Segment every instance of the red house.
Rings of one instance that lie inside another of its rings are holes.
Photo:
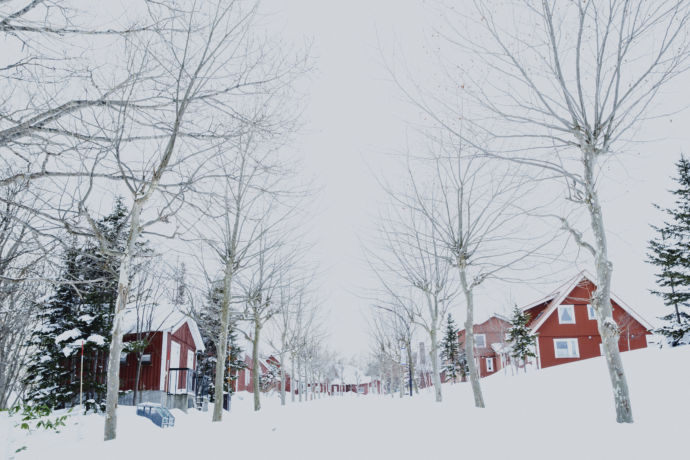
[[[548,295],[539,300],[521,308],[531,316],[529,326],[537,337],[536,344],[536,363],[539,368],[548,367],[584,359],[601,356],[601,337],[598,331],[596,318],[591,303],[591,298],[596,288],[591,276],[582,271],[575,277]],[[481,378],[494,373],[510,362],[509,354],[510,348],[506,341],[506,335],[509,324],[507,318],[495,315],[485,322],[474,326],[476,353]],[[651,325],[634,310],[611,292],[611,301],[613,309],[613,317],[621,332],[618,345],[620,352],[647,347],[647,338],[651,333]],[[465,331],[459,331],[459,340],[463,342]]]
[[[272,390],[280,391],[280,369],[281,365],[278,359],[273,356],[263,359],[259,358],[259,364],[261,375],[264,376],[264,382],[261,391],[265,392]],[[246,354],[244,360],[246,367],[238,371],[237,379],[233,382],[235,391],[244,391],[253,392],[254,379],[253,366],[253,359]],[[290,392],[291,388],[291,381],[290,376],[286,371],[286,392]]]
[[[194,395],[195,386],[194,375],[197,351],[204,351],[204,344],[196,322],[191,318],[172,308],[158,307],[153,315],[149,315],[147,321],[137,320],[136,311],[128,311],[125,322],[124,342],[144,341],[147,345],[143,352],[137,392],[137,402],[155,402],[171,407],[187,408],[187,396]],[[137,354],[122,352],[120,368],[120,391],[135,390],[137,367]],[[133,403],[127,395],[121,398],[120,404]]]
[[[484,377],[492,374],[506,366],[506,354],[502,352],[507,348],[506,335],[510,326],[509,319],[497,314],[484,321],[485,322],[473,325],[473,331],[475,342],[474,353],[480,377]],[[458,332],[459,341],[464,350],[465,336],[465,329]]]

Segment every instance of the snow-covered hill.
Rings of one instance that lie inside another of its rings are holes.
[[[274,397],[267,400],[261,413],[251,412],[250,398],[235,399],[233,410],[222,424],[210,424],[210,413],[173,411],[177,417],[176,428],[161,430],[145,419],[136,417],[131,407],[119,408],[119,433],[116,442],[101,442],[103,421],[101,416],[74,416],[60,434],[37,432],[28,436],[13,430],[0,437],[0,454],[26,445],[28,449],[16,455],[17,459],[91,460],[178,459],[203,460],[212,459],[438,459],[445,458],[498,459],[649,459],[666,457],[687,458],[687,434],[690,427],[690,347],[676,349],[650,349],[625,353],[624,360],[631,388],[635,425],[616,425],[608,378],[603,360],[598,358],[515,376],[499,374],[483,380],[487,409],[481,410],[473,408],[471,392],[467,384],[445,385],[443,404],[433,403],[433,393],[424,393],[414,398],[351,395],[280,407]],[[7,430],[7,418],[1,420]]]

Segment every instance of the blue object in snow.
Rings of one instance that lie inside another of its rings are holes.
[[[168,409],[159,404],[149,403],[142,403],[137,405],[137,415],[149,418],[153,423],[162,428],[167,427],[173,427],[175,422],[175,418]]]

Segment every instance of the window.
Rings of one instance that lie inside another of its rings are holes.
[[[485,348],[486,346],[486,341],[485,334],[475,334],[474,338],[475,346],[475,347],[480,348]]]
[[[243,370],[244,374],[244,385],[245,387],[249,387],[250,383],[250,378],[249,369],[246,368]]]
[[[566,339],[554,339],[555,358],[579,358],[579,353],[578,340],[575,338],[568,338]]]
[[[594,309],[592,305],[587,305],[588,315],[588,319],[591,320],[595,320],[596,318]]]
[[[575,324],[574,305],[558,305],[558,310],[559,324]]]
[[[148,365],[152,363],[151,356],[151,354],[143,354],[141,358],[141,363],[145,365]]]
[[[127,361],[127,357],[128,353],[126,352],[121,352],[120,357],[120,363],[126,363]]]
[[[486,366],[487,372],[493,372],[494,370],[494,358],[486,358]]]

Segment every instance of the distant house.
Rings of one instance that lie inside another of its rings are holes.
[[[591,302],[592,295],[596,288],[591,276],[582,271],[572,279],[541,299],[521,308],[531,316],[529,326],[537,338],[535,350],[536,364],[539,368],[548,367],[602,355],[601,340]],[[474,326],[476,356],[481,377],[491,375],[507,365],[510,361],[510,349],[506,335],[509,326],[508,319],[499,315],[494,315],[483,323]],[[610,293],[614,319],[621,332],[618,345],[621,352],[647,347],[647,340],[652,327],[645,319],[613,293]],[[459,341],[464,342],[465,330],[460,330]]]
[[[496,314],[480,324],[473,325],[474,342],[475,341],[474,353],[480,378],[493,374],[507,365],[506,353],[501,352],[506,349],[506,335],[510,325],[509,318]],[[465,337],[465,329],[459,331],[458,336],[462,349],[464,349]]]
[[[281,364],[277,358],[272,355],[268,357],[259,359],[259,368],[264,380],[261,384],[261,392],[267,392],[273,390],[280,391],[280,372]],[[238,371],[236,380],[234,382],[234,387],[235,391],[245,391],[253,393],[254,378],[253,365],[253,359],[246,353],[244,359],[246,367]],[[291,380],[290,376],[286,371],[286,392],[290,392],[291,388]]]
[[[160,306],[143,321],[133,309],[126,314],[124,340],[125,344],[144,338],[148,343],[142,355],[142,363],[138,389],[138,401],[155,402],[171,407],[188,408],[188,400],[194,395],[196,387],[195,373],[197,352],[204,351],[204,344],[196,322],[173,307]],[[122,352],[120,368],[120,391],[134,390],[137,370],[137,354]],[[133,403],[126,396],[121,399],[121,404]]]

